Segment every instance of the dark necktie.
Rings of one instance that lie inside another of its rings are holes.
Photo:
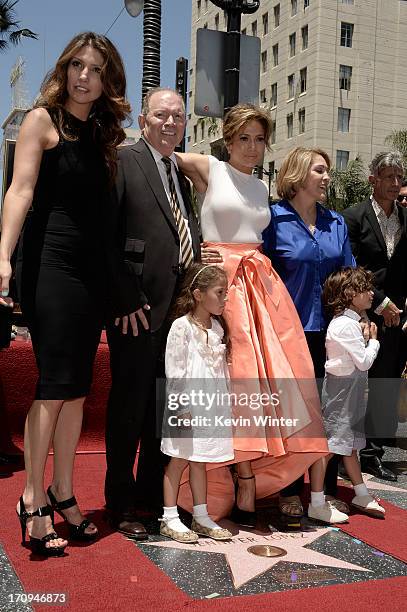
[[[194,257],[186,219],[184,219],[181,211],[177,194],[171,170],[171,160],[167,157],[162,157],[162,160],[165,165],[166,169],[170,192],[170,204],[179,235],[181,254],[181,261],[185,268],[188,268],[193,262]]]

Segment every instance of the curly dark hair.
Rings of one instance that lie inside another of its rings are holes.
[[[79,50],[86,46],[94,48],[102,55],[104,62],[100,75],[103,88],[100,98],[94,102],[90,117],[93,122],[93,132],[95,141],[102,151],[110,180],[113,181],[117,168],[117,147],[125,138],[125,133],[122,127],[122,122],[127,119],[130,125],[130,105],[126,98],[126,78],[123,62],[117,49],[107,37],[93,32],[85,32],[77,35],[69,42],[58,59],[56,65],[46,76],[41,86],[39,99],[34,107],[45,107],[51,110],[58,130],[67,140],[76,140],[77,136],[69,130],[68,119],[64,107],[68,97],[67,86],[67,73],[69,64],[71,60]]]
[[[325,281],[322,297],[326,308],[334,315],[340,314],[351,305],[356,294],[365,292],[373,289],[374,283],[374,277],[372,273],[362,267],[344,267],[339,270],[331,274]]]
[[[172,312],[171,321],[188,314],[192,323],[198,325],[196,321],[192,316],[196,306],[196,302],[193,295],[195,289],[205,292],[219,282],[227,284],[227,275],[223,268],[216,265],[205,265],[201,263],[195,263],[190,266],[182,286],[180,294],[175,303]],[[224,331],[223,342],[226,346],[226,351],[227,357],[229,357],[231,348],[228,327],[223,317],[218,315],[211,315],[218,320]],[[207,330],[202,326],[202,330],[207,334]]]

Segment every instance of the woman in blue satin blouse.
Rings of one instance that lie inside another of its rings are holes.
[[[325,335],[327,324],[321,299],[324,282],[329,275],[343,266],[355,266],[345,221],[341,215],[322,206],[326,199],[331,164],[329,156],[323,150],[297,147],[285,159],[278,174],[277,191],[282,200],[271,207],[271,222],[263,234],[265,254],[269,256],[275,269],[285,284],[293,300],[303,325],[317,378],[323,378],[325,359]],[[279,505],[281,514],[290,517],[300,517],[304,513],[299,496],[303,486],[303,477],[281,491]],[[347,505],[336,499],[337,461],[335,455],[329,462],[325,481],[327,498],[342,512],[346,512]]]

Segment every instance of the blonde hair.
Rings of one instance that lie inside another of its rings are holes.
[[[284,199],[290,199],[294,197],[298,191],[304,184],[314,158],[319,155],[324,158],[329,170],[331,167],[331,162],[327,153],[321,149],[317,148],[311,148],[297,147],[290,152],[285,159],[278,173],[277,180],[277,192],[279,196]]]
[[[268,149],[271,132],[271,119],[267,111],[251,104],[240,104],[232,107],[226,114],[223,123],[223,138],[226,146],[230,143],[241,128],[251,121],[257,121],[263,126],[266,146]]]

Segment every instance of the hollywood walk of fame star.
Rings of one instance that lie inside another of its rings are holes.
[[[356,565],[307,548],[308,545],[331,531],[330,527],[318,527],[312,531],[289,533],[280,532],[274,529],[270,532],[250,531],[240,528],[238,533],[229,541],[220,542],[201,537],[198,542],[194,544],[179,543],[171,540],[147,543],[142,546],[154,546],[167,549],[179,549],[197,552],[201,551],[221,554],[225,556],[230,569],[235,589],[237,589],[254,578],[262,574],[282,561],[311,564],[333,568],[340,568],[366,572],[371,570]],[[277,546],[286,550],[287,555],[279,557],[261,557],[250,554],[247,549],[252,546],[261,544]],[[230,528],[226,521],[221,521],[223,527]]]

